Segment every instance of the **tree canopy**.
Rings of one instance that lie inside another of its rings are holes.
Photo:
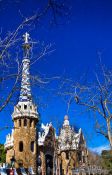
[[[5,163],[6,161],[6,154],[4,149],[4,145],[2,144],[0,144],[0,163]]]

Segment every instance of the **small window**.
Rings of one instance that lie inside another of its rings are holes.
[[[32,106],[30,106],[30,109],[32,109]]]
[[[27,119],[24,119],[24,126],[27,126]]]
[[[21,127],[21,119],[19,119],[19,127]]]
[[[83,163],[85,163],[85,156],[83,156]]]
[[[34,141],[32,141],[31,144],[31,151],[34,152]]]
[[[19,151],[22,152],[23,152],[23,142],[21,140],[19,143]]]
[[[32,120],[30,120],[30,127],[32,127]]]
[[[21,109],[21,105],[19,105],[19,109]]]
[[[24,105],[24,109],[26,110],[27,109],[27,105]]]
[[[66,159],[69,159],[69,153],[67,151],[66,155]]]
[[[81,161],[82,160],[81,157],[81,152],[79,152],[78,155],[78,160]]]

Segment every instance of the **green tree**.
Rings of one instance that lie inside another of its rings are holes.
[[[6,154],[4,149],[4,145],[2,144],[0,144],[0,163],[5,163],[6,161]]]
[[[101,154],[102,160],[102,165],[105,169],[112,170],[112,151],[108,150],[110,151],[105,150],[103,151],[102,152],[102,156]]]

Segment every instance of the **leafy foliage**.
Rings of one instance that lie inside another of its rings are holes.
[[[2,144],[0,144],[0,163],[5,163],[6,161],[6,154],[4,149],[4,145]]]
[[[103,151],[101,157],[102,155],[102,166],[106,169],[112,170],[112,149],[111,151],[109,150],[110,151],[105,150]]]

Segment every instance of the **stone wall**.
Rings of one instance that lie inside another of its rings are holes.
[[[11,159],[14,155],[14,151],[12,147],[10,150],[9,148],[6,152],[6,162],[9,164],[11,164]]]
[[[24,126],[24,119],[21,119],[21,127],[20,127],[17,119],[14,123],[15,127],[14,134],[14,144],[15,158],[16,162],[15,163],[15,167],[17,168],[22,165],[24,166],[24,168],[32,167],[35,172],[36,172],[37,153],[37,142],[36,138],[37,138],[36,132],[35,119],[34,121],[33,119],[31,124],[30,119],[27,119],[27,126]],[[31,142],[34,142],[34,151],[31,151]],[[23,151],[21,150],[20,149],[20,142],[23,142]]]

